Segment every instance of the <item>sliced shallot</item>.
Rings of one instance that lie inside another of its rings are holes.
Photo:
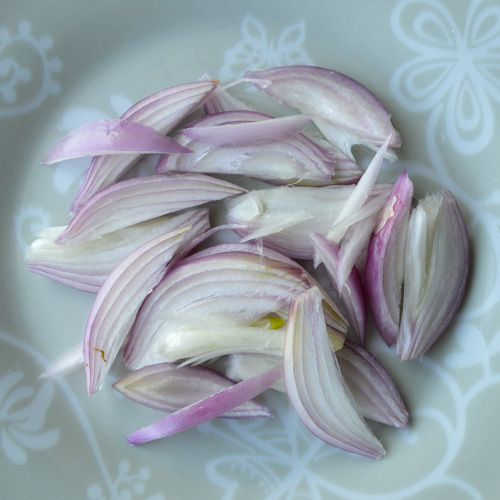
[[[402,301],[405,260],[406,237],[413,194],[413,184],[404,170],[398,178],[379,217],[368,247],[364,278],[365,292],[369,309],[376,328],[384,340],[389,346],[394,343],[398,335]]]
[[[133,323],[138,310],[144,299],[158,283],[167,271],[167,264],[170,260],[188,233],[189,225],[177,230],[161,235],[148,242],[132,252],[113,270],[104,283],[97,294],[86,324],[83,347],[86,377],[87,393],[92,394],[101,388],[105,377]]]
[[[193,152],[187,156],[172,154],[161,157],[156,168],[157,172],[164,172],[169,170],[226,174],[239,174],[279,183],[318,181],[328,183],[334,172],[335,156],[301,133],[290,134],[289,127],[281,139],[262,142],[258,137],[275,137],[277,132],[272,129],[281,129],[284,122],[292,123],[295,129],[296,123],[303,124],[304,118],[288,117],[277,119],[263,113],[241,110],[234,110],[197,119],[175,136],[175,140]],[[204,130],[212,130],[213,134],[221,134],[219,142],[226,142],[229,144],[216,146],[195,140],[196,136],[202,134]],[[252,127],[254,139],[250,140],[245,130]],[[241,131],[230,134],[232,128]],[[198,134],[197,129],[203,130]]]
[[[186,243],[209,229],[208,209],[204,208],[189,210],[176,214],[159,217],[135,224],[103,235],[97,239],[76,244],[68,245],[55,244],[54,241],[66,227],[45,228],[37,234],[37,238],[27,249],[25,257],[26,266],[29,271],[48,277],[69,286],[89,292],[97,293],[107,277],[118,264],[122,260],[135,249],[155,237],[183,226],[189,225],[192,236],[186,237]]]
[[[181,409],[148,426],[130,434],[127,438],[130,444],[135,445],[144,443],[172,435],[195,426],[219,416],[254,398],[272,386],[283,377],[283,368],[279,366],[249,379],[233,385],[215,394]]]
[[[121,181],[101,191],[92,197],[72,220],[68,226],[54,241],[59,244],[75,244],[96,239],[103,235],[134,224],[185,209],[190,208],[245,192],[246,190],[232,183],[201,174],[188,173],[190,174],[168,173],[170,174],[155,174]]]
[[[298,264],[276,252],[249,244],[234,243],[217,245],[189,256],[171,270],[149,296],[141,307],[125,349],[124,362],[129,369],[137,369],[148,364],[173,359],[165,357],[173,353],[161,353],[165,347],[180,349],[183,345],[182,328],[202,331],[203,325],[210,326],[218,322],[222,325],[219,338],[223,338],[224,331],[230,332],[232,327],[249,327],[259,320],[272,314],[286,318],[290,302],[294,296],[316,283],[312,277]],[[346,331],[346,324],[338,308],[329,296],[325,294],[324,312],[334,344],[341,345]],[[269,347],[275,348],[283,341],[269,330]],[[196,348],[190,340],[191,336],[186,336],[186,347]],[[223,349],[225,344],[213,343],[213,349]],[[188,351],[184,351],[184,356],[189,357]],[[256,349],[256,343],[251,348]]]
[[[182,146],[169,137],[162,134],[150,127],[137,123],[120,120],[99,120],[86,123],[68,133],[56,142],[47,153],[43,159],[43,163],[50,164],[80,157],[101,155],[153,153],[187,153],[191,151]]]
[[[361,278],[357,269],[353,267],[347,279],[340,284],[338,279],[339,259],[339,246],[322,235],[314,232],[310,237],[315,249],[317,260],[323,263],[332,283],[333,287],[339,295],[339,299],[346,314],[350,327],[353,331],[359,344],[364,345],[365,339],[367,316],[367,308]]]
[[[235,384],[216,370],[201,366],[181,366],[176,363],[162,363],[147,366],[139,370],[131,372],[112,385],[114,388],[127,397],[138,403],[160,411],[171,413],[203,399]],[[268,409],[256,401],[250,400],[233,409],[219,416],[225,418],[244,418],[267,417],[273,416]]]
[[[352,395],[343,378],[335,355],[328,340],[321,306],[322,294],[315,286],[294,297],[292,302],[287,325],[283,364],[285,385],[291,402],[299,418],[312,433],[327,443],[345,450],[372,458],[379,459],[385,454],[385,450],[365,422],[354,402]]]
[[[314,115],[313,121],[329,141],[336,146],[348,156],[352,158],[351,147],[356,144],[363,144],[373,149],[379,148],[388,136],[393,135],[388,147],[397,148],[401,145],[401,137],[391,124],[389,113],[380,100],[362,84],[345,75],[332,70],[318,67],[297,65],[295,66],[286,66],[246,72],[245,76],[255,80],[251,82],[260,90],[274,98],[304,113]],[[393,152],[387,157],[395,159]]]
[[[163,134],[167,134],[177,126],[182,120],[206,101],[217,87],[218,82],[211,80],[207,81],[176,85],[160,91],[139,101],[123,114],[121,118],[123,120],[148,126]],[[76,214],[89,198],[99,191],[111,185],[119,179],[140,159],[141,155],[130,155],[113,155],[95,156],[92,160],[80,189],[71,207],[71,213]]]
[[[422,357],[436,341],[451,322],[464,298],[469,272],[469,242],[465,223],[457,201],[449,191],[444,190],[437,193],[431,194],[420,200],[412,212],[409,219],[405,261],[403,305],[397,340],[397,353],[403,360]]]

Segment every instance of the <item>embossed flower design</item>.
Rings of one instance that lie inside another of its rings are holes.
[[[294,64],[314,64],[303,46],[306,36],[305,21],[300,21],[285,28],[276,39],[269,36],[262,22],[247,13],[243,18],[241,24],[242,38],[233,46],[224,52],[224,62],[219,73],[219,78],[224,81],[239,77],[247,70],[252,69]]]
[[[43,430],[47,410],[52,400],[53,394],[53,386],[47,383],[41,386],[36,393],[32,386],[20,384],[24,374],[20,372],[8,372],[0,378],[0,442],[3,452],[8,460],[13,463],[19,465],[25,464],[28,460],[27,450],[44,450],[53,446],[58,440],[60,433],[58,429]]]
[[[57,95],[60,91],[60,84],[53,79],[53,75],[62,69],[62,61],[58,57],[50,58],[47,53],[52,47],[53,43],[52,37],[45,35],[37,39],[32,33],[31,24],[23,20],[17,27],[17,32],[11,34],[6,27],[0,27],[0,117],[18,115],[34,110],[50,95]],[[33,80],[35,85],[28,85]]]
[[[150,477],[150,470],[146,467],[142,467],[135,473],[131,471],[130,462],[123,460],[117,464],[117,475],[114,481],[108,486],[110,490],[110,496],[97,484],[90,485],[87,489],[87,498],[91,500],[106,500],[107,498],[115,500],[131,500],[134,498],[143,498],[146,500],[164,500],[164,495],[159,493],[144,498],[145,487],[145,483]]]
[[[409,110],[419,112],[434,110],[444,112],[445,126],[449,141],[458,152],[464,154],[473,154],[483,149],[492,138],[494,130],[494,114],[491,101],[500,102],[500,4],[487,4],[484,0],[471,0],[462,25],[458,25],[452,12],[437,0],[403,0],[393,9],[391,21],[395,35],[418,55],[402,64],[392,75],[391,88],[394,95]]]

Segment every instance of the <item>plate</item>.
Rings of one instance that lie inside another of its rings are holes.
[[[500,192],[498,131],[500,115],[500,7],[496,1],[404,0],[377,2],[309,1],[306,8],[301,1],[129,2],[114,0],[98,2],[7,0],[0,6],[0,104],[2,269],[0,347],[0,434],[1,490],[3,498],[142,499],[373,499],[490,499],[497,495],[498,416],[500,411],[500,316],[498,306],[500,251]],[[336,69],[364,83],[384,101],[404,139],[397,163],[385,165],[384,175],[392,177],[406,167],[420,195],[444,187],[455,193],[465,216],[471,240],[471,278],[463,307],[448,331],[422,360],[401,363],[373,333],[370,347],[394,377],[412,415],[407,430],[372,426],[389,453],[378,462],[345,453],[323,444],[306,431],[284,399],[272,394],[263,396],[276,418],[263,421],[217,421],[144,446],[130,447],[124,436],[157,418],[157,414],[116,395],[109,386],[93,397],[86,397],[81,373],[49,381],[36,380],[47,363],[81,338],[92,297],[25,271],[23,253],[40,227],[68,223],[67,209],[85,169],[85,161],[48,167],[39,164],[44,153],[59,136],[86,120],[119,116],[131,103],[164,87],[197,79],[204,73],[227,82],[248,69],[288,64],[312,64]]]

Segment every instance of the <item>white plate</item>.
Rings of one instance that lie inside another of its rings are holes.
[[[185,499],[328,498],[379,499],[422,498],[491,499],[497,495],[500,397],[500,315],[498,311],[500,193],[498,125],[500,116],[500,6],[497,1],[407,0],[378,2],[360,1],[261,1],[105,2],[5,0],[0,7],[0,133],[2,261],[0,349],[0,488],[3,499]],[[404,142],[398,163],[387,165],[385,175],[393,176],[406,166],[419,194],[446,186],[457,196],[467,221],[472,251],[470,286],[462,310],[449,330],[422,361],[400,362],[376,339],[372,342],[375,352],[394,377],[413,415],[407,431],[373,426],[389,454],[378,463],[332,449],[307,432],[281,397],[264,398],[277,415],[273,420],[244,422],[218,421],[142,447],[128,446],[125,435],[157,418],[157,414],[116,396],[109,387],[88,399],[81,374],[39,383],[37,376],[50,360],[80,339],[92,297],[24,271],[23,252],[40,226],[66,224],[68,207],[81,178],[83,165],[40,166],[42,156],[54,140],[86,119],[118,116],[130,103],[169,85],[198,79],[205,71],[225,82],[251,68],[295,63],[315,64],[343,71],[373,89],[390,109]]]

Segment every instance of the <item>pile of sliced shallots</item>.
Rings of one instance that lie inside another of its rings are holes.
[[[100,389],[119,351],[129,373],[113,386],[131,399],[167,415],[126,438],[135,445],[180,432],[215,417],[236,418],[268,417],[271,412],[253,399],[269,387],[286,393],[301,422],[317,437],[339,448],[376,459],[386,453],[364,419],[405,428],[409,416],[398,390],[380,363],[364,347],[368,311],[385,342],[403,359],[420,358],[448,326],[463,299],[468,278],[469,252],[467,231],[456,199],[446,190],[415,200],[412,182],[404,170],[393,183],[376,183],[384,158],[394,162],[401,139],[381,101],[363,85],[335,71],[309,66],[288,66],[249,72],[236,84],[253,86],[282,104],[283,116],[272,117],[243,103],[217,81],[208,79],[167,88],[136,103],[120,119],[90,121],[58,140],[43,159],[48,164],[83,156],[93,157],[72,207],[68,226],[44,228],[26,252],[27,269],[95,295],[82,342],[55,360],[42,375],[47,378],[84,368],[88,395]],[[148,155],[159,155],[155,173],[131,178],[131,168]],[[362,144],[376,152],[365,171],[356,164],[351,147]],[[222,229],[235,235],[231,243],[218,243],[217,236]],[[225,215],[225,223],[211,224],[214,210]],[[316,278],[298,262],[313,261]],[[254,178],[258,188],[246,189],[242,178]],[[327,273],[332,289],[320,286],[321,274]]]

